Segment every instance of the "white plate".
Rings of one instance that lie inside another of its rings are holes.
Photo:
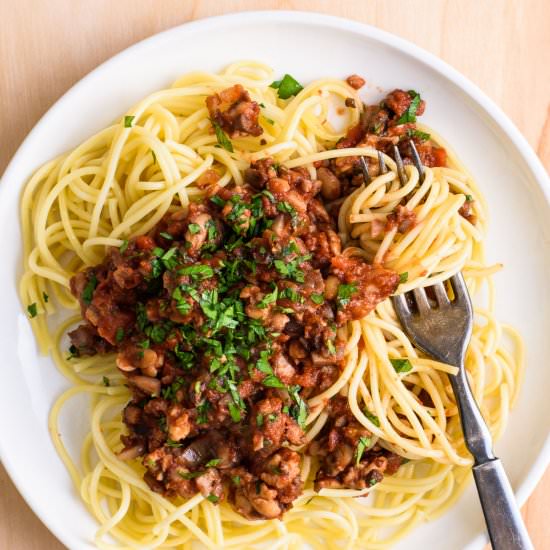
[[[508,118],[469,81],[435,57],[394,36],[354,22],[310,13],[288,12],[252,12],[213,18],[183,25],[139,43],[106,62],[78,83],[50,109],[24,141],[5,173],[0,188],[0,219],[5,232],[1,247],[0,287],[3,291],[0,318],[0,346],[3,358],[0,374],[0,457],[18,488],[35,512],[59,539],[72,550],[88,550],[96,526],[70,484],[70,480],[51,443],[47,428],[47,414],[56,396],[68,385],[48,358],[39,357],[16,287],[21,270],[21,245],[18,208],[21,189],[32,172],[44,162],[72,147],[122,114],[130,105],[150,92],[166,86],[183,73],[195,69],[216,70],[233,61],[253,58],[271,64],[279,75],[287,72],[304,82],[323,76],[345,77],[355,72],[368,78],[367,98],[376,101],[381,97],[381,89],[416,88],[428,102],[424,120],[447,139],[478,180],[489,201],[492,222],[488,243],[489,261],[503,261],[507,269],[496,277],[499,318],[518,326],[527,343],[527,370],[521,397],[497,450],[506,466],[520,503],[525,501],[549,463],[550,373],[550,318],[548,273],[550,261],[550,183],[541,163]],[[439,520],[422,526],[400,543],[397,548],[478,549],[484,541],[482,514],[472,486],[456,506]],[[76,448],[87,427],[85,403],[77,403],[63,436],[70,448]]]

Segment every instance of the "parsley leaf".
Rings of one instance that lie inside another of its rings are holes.
[[[119,250],[121,254],[125,252],[128,247],[129,243],[129,241],[127,240],[123,240],[122,244],[120,245]]]
[[[393,358],[389,360],[397,373],[403,373],[408,372],[412,370],[413,366],[409,359],[395,358],[396,359]]]
[[[224,200],[220,197],[216,195],[210,197],[210,201],[214,204],[220,207],[221,207],[225,206],[226,202],[225,200]]]
[[[36,303],[32,303],[27,307],[27,311],[28,311],[30,317],[32,318],[36,317],[37,313],[37,305]]]
[[[284,383],[276,376],[274,374],[270,374],[265,377],[262,381],[263,386],[278,388],[284,388],[286,387]]]
[[[175,268],[177,264],[178,249],[176,247],[172,247],[166,252],[161,256],[161,260],[164,265],[166,269],[171,270]]]
[[[197,413],[198,411],[197,423],[200,424],[204,424],[207,422],[208,418],[207,414],[209,407],[210,409],[210,404],[208,400],[204,400],[196,407]]]
[[[201,227],[199,224],[195,223],[191,223],[188,225],[188,229],[191,234],[196,234],[200,232],[201,228]]]
[[[239,407],[233,402],[229,402],[228,404],[228,408],[233,422],[237,423],[241,421],[241,413]]]
[[[313,302],[318,305],[323,304],[324,302],[324,298],[323,294],[319,294],[313,293],[310,297]]]
[[[430,137],[431,137],[429,133],[426,133],[416,129],[410,129],[410,127],[407,131],[407,136],[412,137],[419,139],[421,141],[426,141],[430,139]]]
[[[357,290],[357,283],[345,284],[341,283],[339,286],[337,292],[337,304],[339,308],[346,306],[349,302],[352,296]]]
[[[94,291],[98,283],[95,273],[92,273],[82,293],[82,298],[85,303],[90,304],[92,300]]]
[[[302,303],[304,302],[304,298],[297,291],[292,288],[286,288],[281,291],[280,296],[282,298],[286,298],[293,302],[294,303]]]
[[[407,282],[408,278],[408,272],[404,272],[399,275],[399,284],[403,284],[403,283]]]
[[[279,287],[275,286],[273,291],[267,294],[265,294],[261,301],[257,303],[256,307],[260,309],[264,309],[265,308],[270,304],[276,302],[276,301],[278,297],[278,288]]]
[[[211,120],[212,125],[215,131],[216,136],[218,144],[226,150],[230,152],[234,152],[232,143],[219,124],[213,120]]]
[[[162,398],[168,400],[175,401],[177,397],[177,393],[185,384],[185,380],[181,377],[177,377],[175,381],[170,385],[162,389]]]
[[[377,427],[380,427],[380,421],[378,417],[365,408],[363,412],[369,421]]]
[[[275,81],[270,85],[270,87],[278,90],[278,94],[279,98],[283,99],[287,99],[298,94],[302,89],[303,91],[303,86],[290,75],[286,73],[281,80]]]
[[[212,459],[208,461],[205,465],[205,467],[209,468],[210,467],[214,467],[221,463],[222,459],[218,458],[214,459]]]
[[[219,499],[219,497],[213,494],[209,494],[206,498],[208,500],[213,503],[218,503]]]
[[[397,121],[397,125],[408,123],[412,123],[416,122],[416,113],[420,104],[421,100],[420,96],[417,92],[413,90],[409,90],[408,93],[412,100],[409,106],[405,112],[401,116]]]
[[[110,381],[108,377],[104,376],[102,378],[102,382],[105,387],[109,387],[110,385]]]
[[[49,295],[45,292],[42,293],[43,297],[45,303],[48,303],[49,299]]]
[[[296,386],[289,387],[288,390],[290,397],[295,401],[295,405],[291,406],[290,413],[291,415],[297,422],[302,429],[305,429],[307,416],[308,414],[308,409],[307,405],[300,395],[299,392],[301,388],[299,385],[294,385]]]
[[[359,438],[359,441],[357,445],[356,454],[356,465],[358,465],[366,448],[371,445],[371,439],[367,437],[363,436]]]
[[[184,267],[178,270],[178,275],[189,275],[193,279],[198,279],[200,280],[210,278],[214,275],[213,269],[209,266],[202,264]]]
[[[124,117],[124,127],[128,128],[132,127],[135,116],[128,116],[128,115]]]
[[[188,480],[196,478],[201,476],[206,472],[201,471],[198,471],[194,472],[177,472],[179,476],[183,478],[184,479]]]
[[[116,331],[115,338],[116,342],[120,342],[124,339],[125,333],[125,332],[123,327],[118,327]]]

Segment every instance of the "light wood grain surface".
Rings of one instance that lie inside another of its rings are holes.
[[[310,10],[338,15],[373,25],[403,37],[438,55],[480,86],[514,121],[543,161],[546,169],[550,169],[550,2],[546,0],[339,0],[96,0],[0,0],[0,173],[36,121],[68,88],[100,63],[137,41],[163,30],[190,20],[234,11],[276,9]],[[19,495],[0,465],[0,549],[19,550],[58,550],[64,548],[38,520]],[[522,510],[536,549],[550,549],[550,523],[547,512],[550,508],[550,470]]]

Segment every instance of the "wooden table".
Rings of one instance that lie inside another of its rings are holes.
[[[0,1],[0,174],[24,137],[42,115],[70,86],[103,61],[135,42],[162,30],[190,20],[228,12],[258,9],[292,9],[324,12],[365,22],[399,35],[440,56],[480,86],[513,119],[550,171],[550,29],[550,3],[546,0],[501,0],[497,3],[477,0],[322,0],[95,0],[17,0],[17,2]],[[0,465],[0,548],[14,550],[56,550],[64,548],[43,526],[24,502]],[[546,513],[550,506],[550,470],[525,506],[523,512],[536,549],[550,548],[550,523]]]

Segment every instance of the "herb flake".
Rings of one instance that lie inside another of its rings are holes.
[[[409,359],[403,358],[393,358],[389,360],[397,373],[403,373],[408,372],[412,370],[413,366]]]
[[[219,145],[229,152],[233,153],[234,151],[232,143],[219,124],[213,120],[211,120],[212,125],[214,129],[217,141]]]
[[[303,90],[303,86],[295,79],[289,74],[285,74],[281,80],[275,81],[269,86],[272,88],[277,89],[278,96],[282,99],[287,99],[298,94],[299,92]]]

